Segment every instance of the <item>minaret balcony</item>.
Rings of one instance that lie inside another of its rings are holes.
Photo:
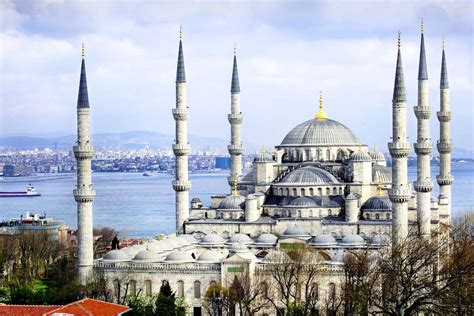
[[[189,116],[189,110],[188,112],[187,108],[173,108],[172,111],[173,116],[176,121],[183,121],[187,120]]]
[[[429,119],[431,115],[432,110],[430,106],[415,106],[414,109],[415,114],[418,119]]]
[[[242,144],[231,144],[229,145],[228,146],[228,150],[230,155],[242,155],[244,151]]]
[[[393,158],[404,158],[408,157],[410,150],[410,143],[408,142],[397,141],[395,142],[389,142],[388,144],[388,148],[390,153]]]
[[[431,180],[424,180],[422,181],[415,181],[413,182],[414,188],[416,192],[431,192],[433,189],[433,184]]]
[[[438,152],[442,154],[447,154],[452,152],[453,145],[450,143],[442,142],[438,142],[437,145]]]
[[[191,146],[188,144],[173,144],[172,147],[173,151],[176,156],[182,156],[187,155],[189,154],[191,150]]]
[[[389,197],[392,202],[397,203],[401,203],[408,202],[411,198],[412,196],[411,189],[401,188],[399,189],[390,189],[388,193],[389,193]]]
[[[425,141],[423,141],[419,143],[414,143],[414,149],[416,154],[419,155],[429,155],[433,152],[432,151],[433,146],[431,142]]]
[[[73,192],[74,197],[77,203],[78,202],[91,202],[93,201],[96,194],[95,190],[91,188],[81,188],[79,189],[74,189]]]
[[[178,192],[187,191],[189,191],[191,188],[191,181],[179,180],[174,180],[172,183],[173,189]]]
[[[240,113],[231,113],[233,114],[228,114],[228,119],[229,123],[234,125],[235,124],[241,124],[243,120],[243,115]]]
[[[454,181],[454,177],[451,175],[439,175],[437,176],[436,177],[437,183],[440,185],[452,185],[453,181]]]
[[[94,150],[92,145],[75,145],[74,147],[73,145],[73,150],[75,157],[77,160],[81,160],[92,159],[94,154]]]
[[[449,111],[438,111],[437,114],[438,120],[441,122],[450,122],[451,120],[451,112]]]

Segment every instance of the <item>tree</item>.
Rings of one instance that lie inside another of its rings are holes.
[[[240,315],[254,315],[269,305],[269,301],[267,297],[267,285],[261,278],[261,273],[256,271],[251,277],[249,273],[239,273],[235,274],[229,287],[229,297],[233,305],[237,305]]]
[[[175,294],[173,293],[169,284],[167,281],[163,281],[161,286],[160,291],[156,300],[156,307],[157,315],[164,316],[176,316],[175,298]]]
[[[204,296],[203,302],[203,306],[207,313],[212,316],[231,315],[235,315],[235,305],[232,300],[230,296],[229,289],[225,287],[220,283],[212,283],[208,288]]]

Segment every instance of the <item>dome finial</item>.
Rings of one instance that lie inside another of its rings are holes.
[[[232,185],[232,196],[236,196],[238,195],[237,186],[237,181],[234,181]]]
[[[424,33],[424,22],[422,17],[421,22],[421,33]]]
[[[262,149],[261,152],[262,156],[265,156],[266,154],[266,150],[264,145],[262,145]]]
[[[397,43],[399,50],[401,46],[401,33],[399,30],[398,35],[398,43]]]
[[[324,112],[323,107],[323,100],[322,93],[320,90],[319,107],[319,112],[316,114],[315,118],[318,119],[327,119],[327,114]]]
[[[236,45],[237,45],[235,41],[234,46],[234,55],[236,55],[237,49]]]
[[[445,47],[445,42],[444,35],[443,33],[442,40],[442,48],[444,51]]]
[[[383,195],[382,186],[382,179],[380,175],[379,174],[378,181],[378,190],[377,195]]]
[[[85,54],[84,43],[82,43],[82,59],[85,59]]]
[[[179,39],[182,40],[183,34],[182,30],[182,26],[180,25],[179,35]]]

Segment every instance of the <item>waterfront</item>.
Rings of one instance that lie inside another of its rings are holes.
[[[94,226],[109,226],[120,231],[125,235],[139,237],[150,237],[160,233],[174,233],[175,219],[175,196],[171,184],[173,176],[166,174],[155,174],[150,177],[145,177],[140,173],[93,173],[93,181],[97,194],[94,204]],[[31,182],[43,196],[30,198],[0,198],[0,220],[5,220],[19,216],[26,211],[44,213],[58,220],[63,220],[72,228],[76,228],[76,205],[72,193],[76,181],[75,174],[60,174],[52,176],[46,176],[14,178],[8,178],[0,183],[0,191],[7,191],[24,190]],[[452,171],[455,178],[453,190],[453,217],[458,216],[468,210],[474,208],[474,164],[455,164]],[[211,195],[229,192],[226,173],[191,174],[192,187],[189,198],[199,197],[205,205],[209,204]],[[416,177],[416,168],[410,167],[409,172],[410,181]],[[438,170],[433,168],[433,180]],[[437,184],[433,195],[437,196]]]

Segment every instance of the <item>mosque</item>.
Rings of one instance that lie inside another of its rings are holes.
[[[162,282],[168,282],[177,295],[183,296],[192,316],[205,314],[202,304],[207,288],[214,282],[224,283],[238,273],[252,275],[257,271],[263,271],[279,251],[297,246],[316,248],[322,273],[317,288],[321,297],[335,290],[343,275],[342,263],[345,252],[360,249],[371,249],[375,251],[384,245],[401,241],[412,227],[428,238],[431,231],[441,224],[450,222],[451,206],[451,159],[449,89],[444,44],[442,54],[440,92],[440,106],[437,116],[440,123],[440,134],[437,146],[440,157],[439,174],[436,178],[440,193],[438,197],[432,197],[433,181],[430,177],[432,147],[429,128],[429,121],[432,111],[428,101],[428,80],[423,31],[422,29],[418,78],[418,103],[413,109],[417,119],[417,140],[413,147],[417,157],[417,181],[408,183],[407,160],[411,147],[407,137],[407,107],[399,36],[392,110],[393,133],[388,146],[392,167],[388,167],[385,156],[376,148],[370,150],[349,127],[325,114],[322,94],[319,100],[319,110],[314,117],[295,126],[271,152],[263,151],[254,158],[252,171],[242,175],[242,155],[244,151],[241,140],[240,132],[243,115],[240,108],[240,88],[236,54],[234,53],[229,121],[231,129],[231,137],[228,149],[231,159],[231,170],[228,180],[231,193],[212,197],[210,205],[204,205],[198,197],[189,200],[188,156],[191,150],[188,140],[187,125],[189,114],[186,97],[186,82],[183,44],[180,37],[178,56],[176,83],[176,107],[171,110],[176,123],[176,143],[172,145],[176,160],[176,179],[171,183],[176,193],[176,234],[131,247],[108,252],[103,258],[94,260],[92,249],[92,204],[95,192],[92,186],[90,164],[94,152],[89,137],[89,107],[84,58],[83,54],[77,111],[78,117],[78,141],[74,151],[78,163],[77,186],[74,192],[78,207],[78,238],[79,278],[84,284],[93,269],[102,271],[114,296],[141,294],[148,295],[158,292]],[[261,313],[267,315],[277,313],[273,307]],[[123,292],[123,282],[127,282],[127,294]]]

